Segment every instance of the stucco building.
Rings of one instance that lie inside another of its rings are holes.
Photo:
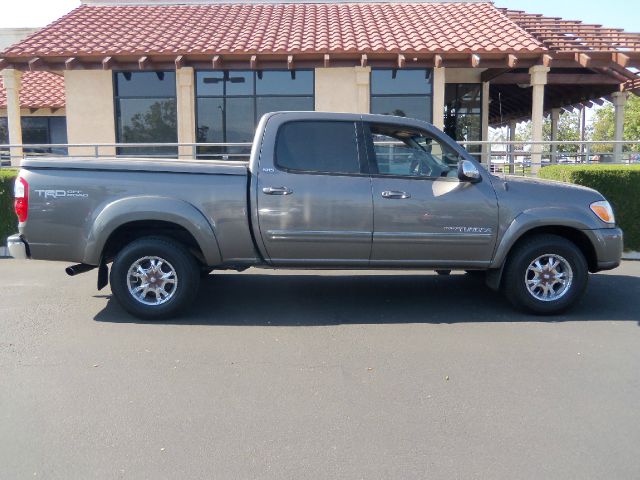
[[[249,142],[261,113],[276,110],[312,110],[384,113],[411,116],[429,121],[459,140],[487,140],[489,125],[502,125],[531,118],[534,139],[541,139],[543,115],[550,114],[556,125],[561,109],[609,99],[615,103],[621,116],[627,94],[640,88],[640,81],[634,68],[640,66],[640,36],[615,29],[498,8],[489,2],[447,1],[433,2],[317,1],[276,2],[261,0],[229,2],[211,1],[112,1],[92,0],[0,53],[0,68],[5,81],[0,106],[5,105],[9,137],[14,144],[23,141],[19,116],[29,109],[20,99],[31,83],[31,76],[45,72],[63,79],[64,104],[50,106],[52,115],[66,115],[66,131],[69,144],[175,142],[187,144],[210,142]],[[192,147],[136,149],[134,153],[165,153],[191,156]],[[215,148],[199,147],[200,156],[219,152]],[[120,146],[117,153],[132,153],[130,149]],[[116,148],[105,148],[100,153],[116,153]],[[94,151],[75,148],[76,154]]]

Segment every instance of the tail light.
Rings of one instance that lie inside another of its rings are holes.
[[[14,186],[14,195],[15,199],[14,206],[15,212],[18,218],[19,223],[26,222],[28,215],[29,193],[29,188],[28,183],[25,179],[21,177],[17,177]]]

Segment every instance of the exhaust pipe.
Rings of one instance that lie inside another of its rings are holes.
[[[96,266],[80,263],[82,264],[78,264],[70,266],[65,269],[65,272],[70,276],[74,276],[83,273],[87,272],[96,268]]]

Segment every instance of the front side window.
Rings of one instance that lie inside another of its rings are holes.
[[[115,91],[117,143],[177,143],[176,81],[175,72],[168,71],[164,72],[118,72],[114,74]],[[178,153],[176,147],[159,147],[122,147],[118,148],[118,154],[137,156],[145,155],[168,156],[174,156]]]
[[[385,124],[367,124],[366,132],[372,174],[417,177],[457,177],[457,164],[462,159],[459,154],[449,147],[425,132],[409,129],[405,127]]]
[[[432,69],[373,69],[371,73],[371,113],[391,115],[414,118],[426,121],[432,121]]]
[[[246,143],[252,141],[257,123],[263,114],[275,111],[314,111],[314,73],[310,70],[266,70],[252,71],[228,70],[230,71],[196,71],[197,133],[197,143]],[[199,158],[221,158],[245,160],[251,147],[225,147],[203,146],[198,148]]]
[[[292,121],[282,125],[278,131],[275,154],[277,167],[287,170],[305,172],[349,174],[355,174],[360,173],[356,127],[355,122],[331,121]]]

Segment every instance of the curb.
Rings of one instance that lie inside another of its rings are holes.
[[[640,252],[634,251],[629,251],[627,252],[623,252],[622,257],[623,260],[640,260]]]

